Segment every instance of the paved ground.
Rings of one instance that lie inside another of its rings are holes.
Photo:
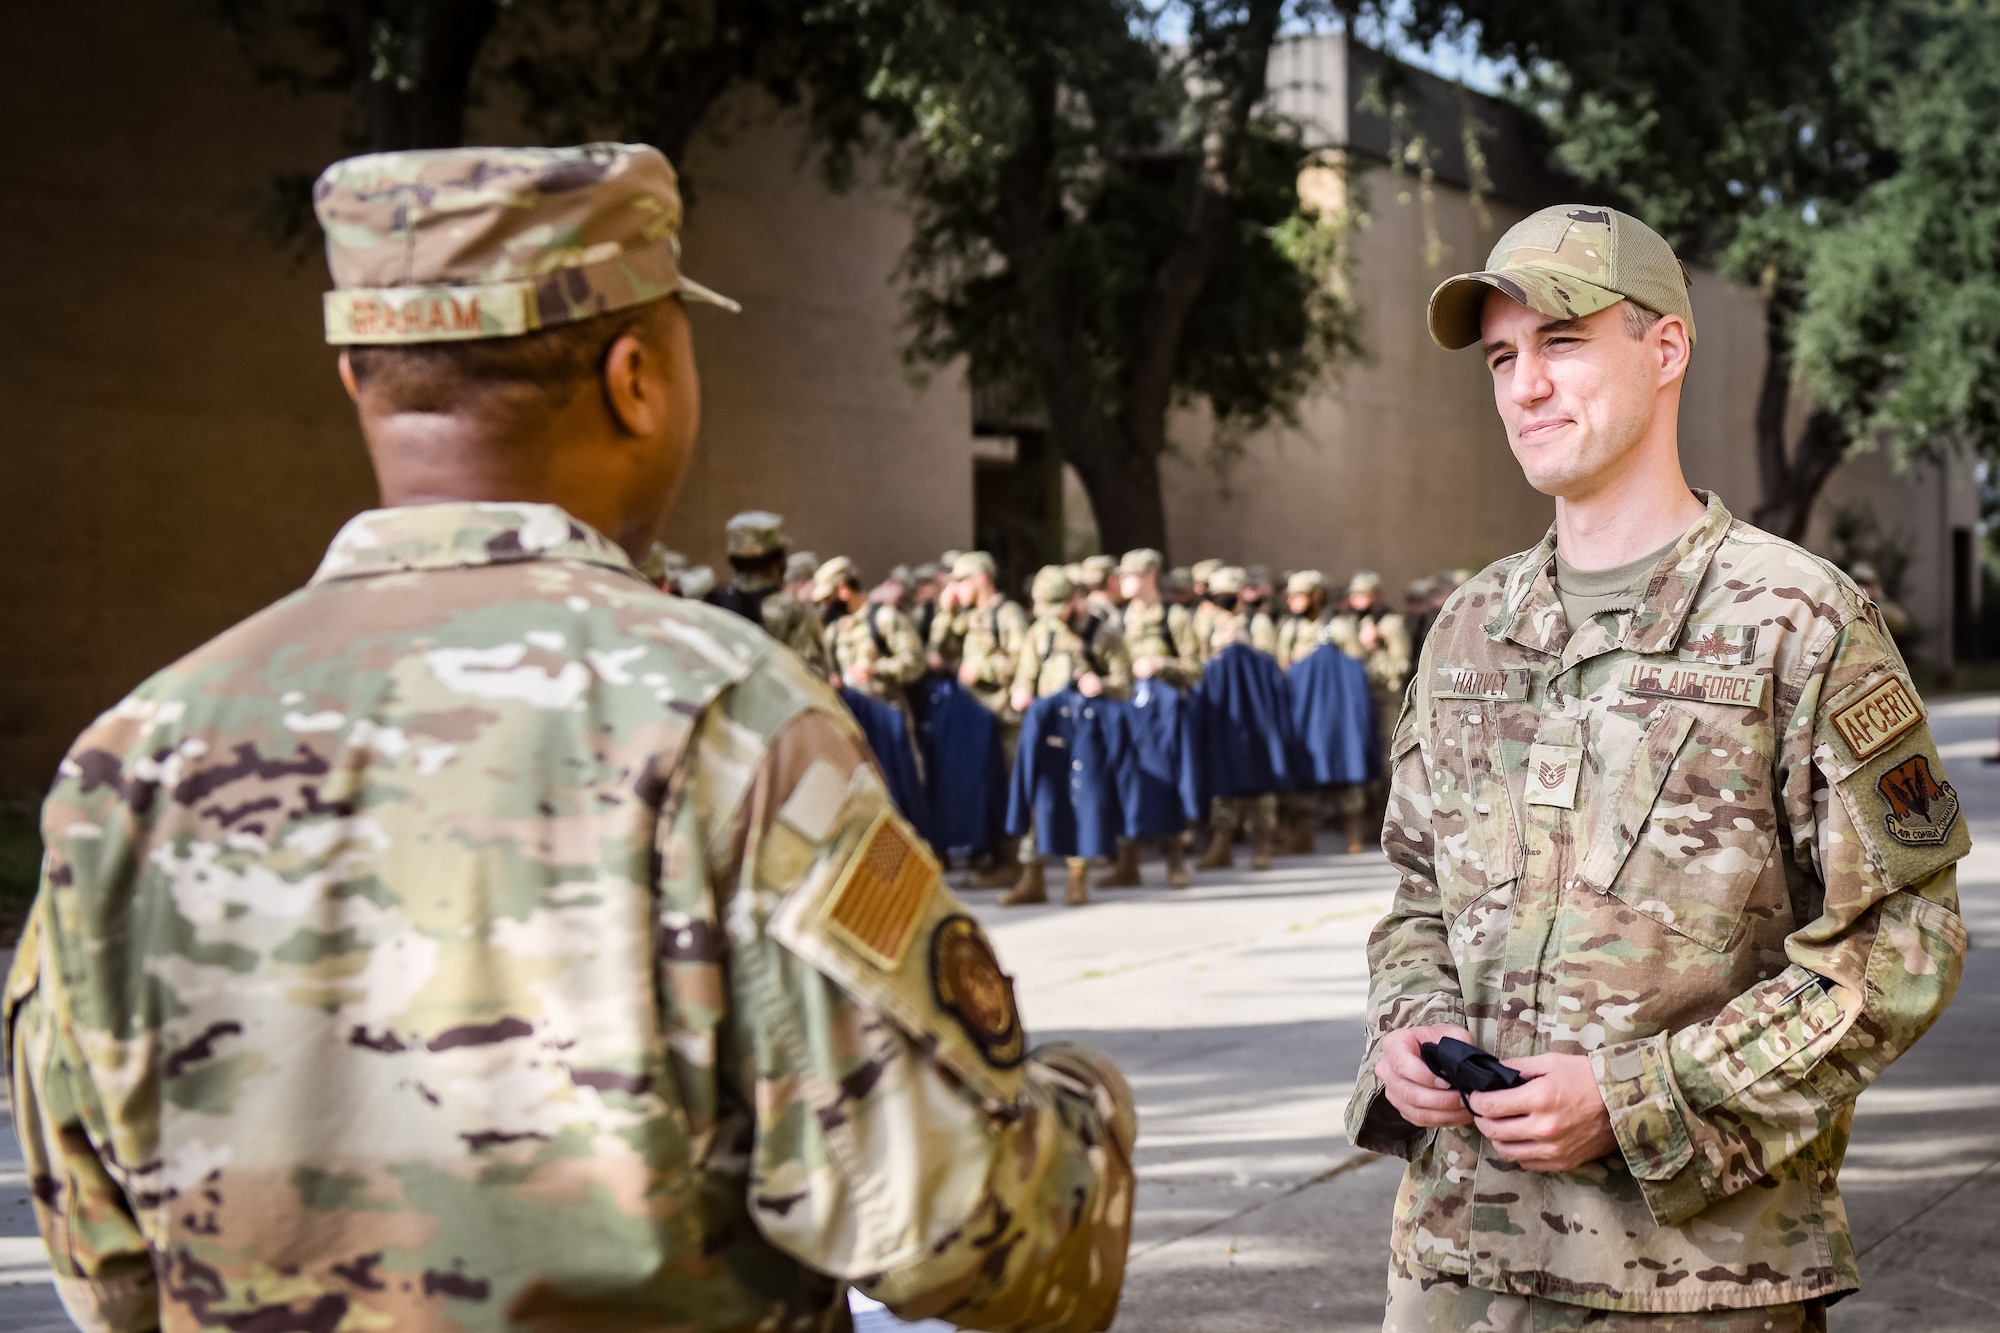
[[[1268,874],[1206,875],[1195,890],[1114,890],[1085,912],[1054,907],[997,912],[990,894],[972,895],[1018,982],[1031,1033],[1089,1039],[1121,1059],[1141,1099],[1139,1216],[1119,1329],[1140,1333],[1255,1333],[1378,1328],[1388,1225],[1400,1164],[1354,1151],[1338,1129],[1361,1048],[1365,934],[1388,901],[1390,878],[1373,857],[1290,859]],[[1861,1100],[1844,1180],[1867,1287],[1832,1312],[1834,1333],[1988,1333],[2000,1324],[2000,769],[1979,762],[1994,752],[2000,697],[1939,702],[1933,719],[1976,840],[1960,881],[1975,947],[1959,999],[1935,1031]],[[12,1333],[67,1329],[42,1270],[11,1134],[0,1141],[0,1328]],[[871,1313],[862,1324],[905,1328]]]

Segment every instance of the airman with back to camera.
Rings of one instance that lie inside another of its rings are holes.
[[[856,1282],[903,1314],[991,1328],[1104,1329],[1123,1270],[1132,1191],[1130,1095],[1109,1063],[1074,1046],[1031,1052],[992,948],[890,802],[850,717],[796,659],[738,616],[659,592],[633,565],[658,533],[695,441],[699,398],[687,301],[717,298],[679,273],[676,178],[656,149],[603,145],[379,154],[336,163],[315,190],[335,283],[324,309],[386,505],[349,521],[308,585],[164,670],[91,725],[64,760],[46,808],[43,881],[6,990],[11,1103],[59,1296],[87,1333],[153,1328],[478,1330],[667,1326],[707,1333],[846,1328],[845,1285]]]

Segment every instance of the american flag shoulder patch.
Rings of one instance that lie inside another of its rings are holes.
[[[826,900],[821,917],[828,931],[855,949],[870,962],[889,972],[899,968],[941,877],[941,867],[907,823],[891,809],[885,808],[876,818]]]

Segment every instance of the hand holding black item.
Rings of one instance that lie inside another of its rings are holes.
[[[1518,1087],[1528,1080],[1485,1050],[1455,1038],[1445,1037],[1437,1042],[1425,1042],[1420,1047],[1420,1053],[1427,1067],[1459,1093],[1467,1109],[1471,1110],[1469,1097],[1472,1092],[1490,1092]]]

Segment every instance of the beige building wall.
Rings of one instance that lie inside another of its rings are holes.
[[[6,148],[0,158],[0,252],[10,256],[0,300],[0,592],[0,792],[42,789],[74,733],[153,671],[305,580],[340,523],[375,500],[360,439],[319,330],[324,263],[281,255],[255,231],[253,202],[280,170],[315,170],[340,154],[347,101],[258,87],[237,49],[192,6],[80,1],[0,6],[0,49],[18,54],[0,88]],[[952,375],[916,390],[902,375],[893,266],[907,234],[905,216],[877,189],[833,199],[801,163],[797,134],[746,107],[734,107],[727,143],[702,142],[689,154],[698,190],[685,243],[690,271],[746,303],[739,319],[704,310],[694,316],[707,393],[702,452],[672,518],[674,536],[696,559],[720,559],[720,524],[736,509],[765,504],[785,511],[802,542],[856,556],[869,569],[964,540],[971,527],[970,406]]]
[[[1492,201],[1483,227],[1466,193],[1438,187],[1429,218],[1448,250],[1437,265],[1426,263],[1425,217],[1416,201],[1397,202],[1401,182],[1382,167],[1362,177],[1369,212],[1355,229],[1355,294],[1362,310],[1365,354],[1303,403],[1298,426],[1269,430],[1250,440],[1233,467],[1215,469],[1206,422],[1193,413],[1182,416],[1173,433],[1177,454],[1167,469],[1167,500],[1175,560],[1184,563],[1209,555],[1280,568],[1316,567],[1341,580],[1361,567],[1381,571],[1392,590],[1443,567],[1478,567],[1535,543],[1553,519],[1553,502],[1527,486],[1509,450],[1493,404],[1490,378],[1476,351],[1442,352],[1429,340],[1424,317],[1428,294],[1445,276],[1481,265],[1492,245],[1523,211]],[[1682,449],[1690,483],[1717,491],[1736,513],[1747,515],[1758,494],[1751,431],[1763,362],[1761,301],[1755,294],[1698,271],[1693,294],[1698,343],[1683,400]]]

